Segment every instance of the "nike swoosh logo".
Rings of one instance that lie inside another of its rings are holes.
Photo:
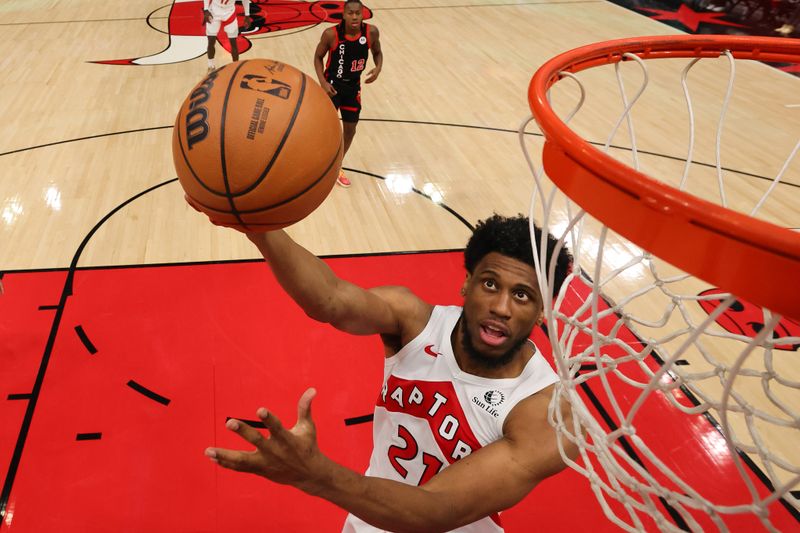
[[[425,353],[433,357],[436,357],[441,354],[437,352],[433,351],[433,344],[424,347],[424,349]]]

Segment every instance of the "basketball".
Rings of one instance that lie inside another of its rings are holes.
[[[342,161],[342,133],[337,113],[329,97],[314,80],[294,67],[274,60],[257,59],[232,63],[209,73],[188,95],[178,112],[173,133],[173,158],[178,177],[190,204],[207,215],[213,223],[247,231],[264,231],[282,228],[303,219],[322,203],[335,183]]]

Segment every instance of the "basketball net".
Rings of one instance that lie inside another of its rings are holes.
[[[723,140],[745,135],[758,144],[756,130],[731,132],[724,126],[738,111],[733,110],[736,68],[768,69],[731,50],[736,47],[754,50],[757,58],[786,60],[786,55],[769,55],[763,44],[777,39],[743,41],[684,35],[600,43],[555,58],[539,70],[531,84],[531,105],[546,139],[543,171],[532,159],[527,146],[539,140],[524,131],[534,117],[524,120],[518,135],[535,183],[529,218],[557,238],[556,254],[566,246],[574,256],[574,267],[558,294],[552,294],[554,267],[547,269],[547,241],[533,242],[535,266],[544,302],[547,332],[559,378],[548,417],[558,433],[563,460],[587,479],[606,516],[626,531],[730,530],[743,518],[777,532],[776,513],[797,517],[800,504],[790,491],[800,485],[800,315],[783,316],[749,293],[746,297],[704,274],[700,280],[693,266],[680,267],[682,246],[691,254],[700,249],[689,238],[666,236],[672,223],[642,231],[637,227],[660,215],[668,218],[677,210],[648,197],[649,190],[661,186],[667,196],[689,192],[678,204],[693,204],[699,198],[716,203],[724,221],[739,213],[764,233],[778,234],[791,245],[782,254],[794,262],[771,281],[800,300],[800,236],[778,226],[781,213],[793,209],[794,227],[800,226],[797,201],[782,204],[788,192],[776,193],[791,172],[798,183],[798,127],[785,132],[794,136],[768,166],[776,171],[764,180],[725,168]],[[626,165],[644,191],[629,196],[655,214],[642,217],[623,205],[609,207],[625,211],[619,224],[592,203],[593,188],[602,185],[609,162],[587,170],[587,162],[565,170],[558,159],[592,151]],[[673,154],[672,144],[640,146],[642,106],[663,104],[666,97],[658,93],[647,102],[647,89],[663,91],[665,85],[683,88],[682,111],[675,131],[660,131],[662,140],[682,139],[683,153]],[[611,128],[606,138],[567,142],[552,126],[558,121],[579,133],[606,119]],[[594,91],[616,93],[616,118],[603,103],[581,120],[589,95],[583,82],[585,75]],[[715,271],[727,268],[727,244],[704,261]],[[581,452],[574,462],[563,451],[568,440]],[[702,454],[714,457],[705,473],[695,465]],[[800,41],[783,39],[792,49],[795,62],[800,56]],[[668,83],[651,82],[652,72],[672,78]],[[542,109],[555,111],[559,119],[543,117]],[[703,80],[712,77],[719,86],[710,88]],[[584,183],[569,182],[570,174],[577,174]],[[688,57],[663,61],[644,61],[662,57]],[[656,43],[665,42],[663,55],[658,55]],[[728,466],[724,479],[715,469]],[[750,204],[740,196],[749,188]],[[585,194],[579,205],[575,194]]]

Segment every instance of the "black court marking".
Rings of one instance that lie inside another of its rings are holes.
[[[589,386],[585,382],[580,384],[582,390],[603,419],[606,424],[612,432],[617,430],[618,426],[614,421],[608,412]],[[659,501],[671,517],[678,528],[684,531],[690,531],[688,524],[676,509],[669,504],[663,497],[658,497]],[[636,462],[644,471],[649,471],[625,436],[618,438],[618,441],[628,456]]]
[[[137,133],[174,128],[173,124],[166,126],[161,126],[145,128],[141,128],[130,130],[125,130],[114,132],[92,135],[37,145],[29,147],[17,149],[5,152],[0,152],[0,157],[36,149],[50,147],[62,144],[67,144],[76,142],[120,135],[126,135],[132,133]]]
[[[345,426],[349,426],[354,425],[365,423],[372,422],[374,418],[374,413],[366,415],[344,419]]]
[[[518,130],[513,129],[453,123],[423,121],[396,119],[382,119],[360,118],[358,122],[369,122],[392,123],[419,125],[438,126],[498,132],[518,134]],[[719,168],[723,171],[770,182],[775,178],[773,177],[764,176],[723,166]],[[637,153],[653,156],[675,161],[685,162],[685,157],[676,156],[637,148]],[[698,161],[693,161],[692,164],[703,167],[710,168],[717,168],[715,164]],[[629,147],[619,145],[611,144],[609,148],[630,152],[633,150]],[[800,183],[787,182],[782,181],[777,185],[783,185],[800,189]],[[585,140],[588,144],[599,147],[604,147],[606,143],[598,141]],[[542,137],[542,133],[525,131],[524,135],[529,136]]]
[[[19,393],[15,394],[10,394],[7,396],[7,400],[27,400],[31,399],[32,395],[31,393]]]
[[[130,388],[151,399],[166,406],[169,404],[171,400],[154,392],[150,390],[133,380],[130,380],[127,384]]]
[[[54,310],[58,308],[58,305],[54,304],[52,305],[42,305],[38,307],[38,310],[42,311],[47,310]]]
[[[358,122],[373,122],[439,126],[517,134],[518,130],[485,126],[451,123],[410,120],[362,118]],[[173,128],[173,125],[169,125],[100,134],[53,142],[14,150],[6,152],[0,152],[0,157],[13,154],[46,147],[111,136]],[[774,178],[722,166],[721,170],[757,179],[771,182]],[[638,149],[638,153],[675,161],[686,161],[683,157],[673,156],[667,154]],[[795,183],[783,181],[777,184],[800,189],[800,183]],[[709,168],[716,168],[715,164],[693,161],[693,164]],[[631,152],[631,148],[612,144],[610,148]],[[591,145],[603,147],[605,143],[597,141],[586,141]],[[542,137],[542,133],[532,132],[525,132],[526,136]],[[365,172],[361,173],[373,175]]]
[[[263,422],[259,421],[245,419],[233,417],[226,417],[226,421],[233,419],[243,423],[251,427],[259,429],[267,429]]]
[[[72,295],[73,281],[78,262],[83,251],[93,236],[109,218],[137,199],[165,185],[175,182],[178,178],[174,178],[148,188],[125,201],[120,204],[100,219],[84,238],[73,256],[62,291],[58,306],[51,327],[36,376],[30,399],[26,408],[20,430],[8,467],[0,496],[0,524],[5,516],[9,498],[20,463],[32,420],[52,353],[56,337],[59,330],[68,297]]]
[[[687,366],[691,364],[686,360],[684,359],[679,359],[681,360],[676,360],[674,363],[674,365],[681,366]]]
[[[474,226],[466,220],[466,219],[453,209],[443,203],[434,202],[432,198],[429,195],[418,189],[412,187],[412,192],[421,196],[427,199],[433,203],[440,206],[464,224],[470,231],[474,231]],[[343,167],[344,170],[376,178],[386,182],[386,177],[380,175],[365,171],[347,167]]]
[[[103,433],[97,432],[95,433],[78,433],[76,436],[76,441],[96,440],[100,440]]]
[[[97,348],[93,344],[86,334],[82,326],[79,325],[75,327],[75,330],[82,343],[83,343],[89,353],[93,355],[97,353]]]

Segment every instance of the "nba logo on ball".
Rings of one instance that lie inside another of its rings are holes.
[[[192,89],[178,112],[173,133],[173,157],[178,177],[188,202],[216,224],[232,227],[242,231],[265,231],[279,229],[301,220],[318,207],[331,191],[340,169],[343,149],[342,132],[337,113],[329,97],[315,81],[294,67],[277,61],[260,59],[232,63],[211,73]]]

